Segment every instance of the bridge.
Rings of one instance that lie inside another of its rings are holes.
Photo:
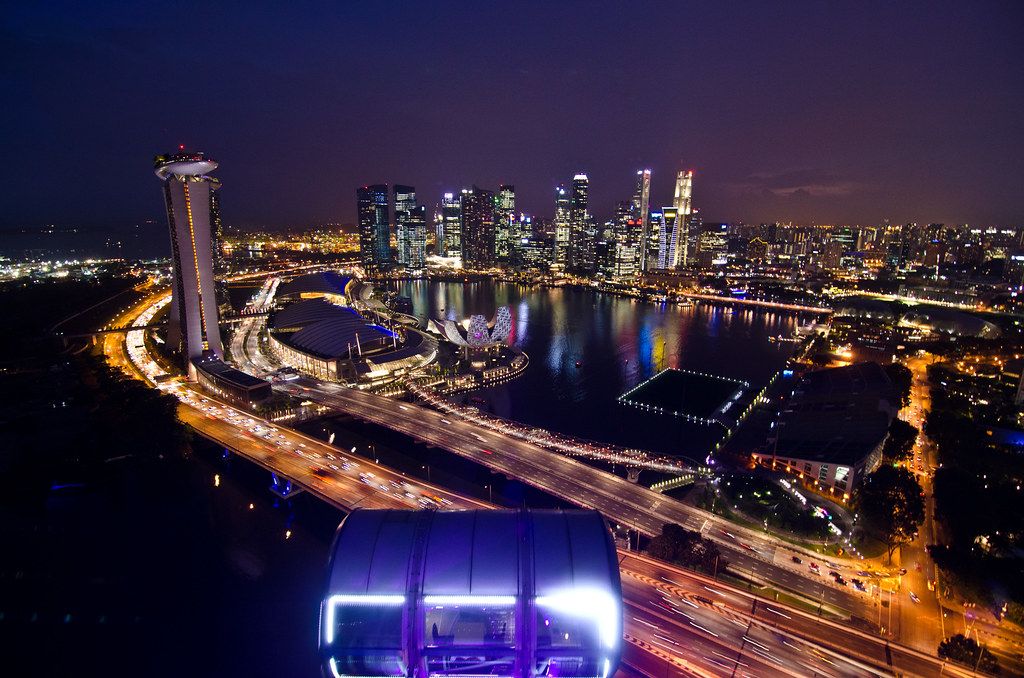
[[[751,648],[776,643],[782,631],[786,646],[806,655],[824,656],[828,665],[810,667],[807,656],[786,658],[788,676],[827,672],[844,675],[891,675],[894,671],[912,675],[935,675],[938,668],[951,675],[968,675],[967,671],[939,662],[935,657],[838,624],[826,626],[815,616],[784,605],[762,605],[740,589],[620,552],[620,569],[632,582],[624,594],[632,616],[625,629],[627,662],[634,666],[654,661],[657,675],[666,672],[666,665],[681,675],[729,675],[729,669],[753,661],[758,671],[767,675],[782,665],[776,658],[768,662],[750,657]],[[445,414],[341,387],[330,395],[338,409],[404,433],[424,443],[442,447],[586,508],[596,508],[613,520],[647,534],[657,533],[664,522],[675,522],[719,539],[727,544],[730,540],[755,555],[745,558],[739,549],[730,569],[756,581],[777,581],[788,572],[774,564],[788,559],[788,552],[776,559],[774,545],[761,539],[759,533],[728,524],[723,531],[715,517],[696,510],[685,512],[677,502],[589,466],[464,422],[445,420]],[[239,421],[253,422],[251,415],[205,399],[182,387],[180,417],[204,436],[276,473],[278,477],[340,508],[425,506],[477,507],[487,505],[405,477],[365,460],[346,459],[337,448],[304,435],[260,421],[269,431],[254,436]],[[820,602],[824,608],[851,608],[847,601],[837,600],[832,589],[823,587]],[[123,342],[107,341],[104,346],[116,364],[126,365]],[[665,638],[686,638],[686,649],[677,643],[666,645]],[[652,609],[653,601],[667,599],[668,607]],[[731,657],[727,666],[712,657]],[[806,630],[797,630],[797,616]],[[702,664],[710,656],[713,666]]]

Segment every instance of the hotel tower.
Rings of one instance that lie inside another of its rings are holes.
[[[154,159],[155,172],[164,183],[164,193],[173,254],[172,275],[172,295],[168,321],[168,346],[179,349],[190,379],[195,378],[191,360],[202,357],[205,351],[213,351],[220,358],[224,354],[220,335],[213,269],[214,246],[211,234],[211,219],[215,220],[218,211],[216,192],[220,186],[219,181],[206,175],[218,167],[218,163],[197,153],[179,153],[159,156]]]

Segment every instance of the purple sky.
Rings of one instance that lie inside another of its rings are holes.
[[[224,222],[241,226],[297,226],[354,221],[356,186],[381,182],[413,184],[429,213],[444,191],[515,183],[519,210],[551,217],[555,186],[581,171],[589,173],[592,213],[607,219],[616,201],[630,198],[637,168],[653,169],[652,205],[670,204],[676,169],[694,169],[694,203],[708,220],[864,224],[908,221],[1024,225],[1024,2],[712,2],[616,3],[242,2],[64,3],[14,0],[2,11],[2,227],[51,224],[97,227],[165,220],[158,180],[151,171],[151,156],[184,145],[219,160]]]

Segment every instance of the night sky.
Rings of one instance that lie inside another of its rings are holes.
[[[3,84],[0,228],[52,224],[100,229],[166,220],[151,157],[182,145],[219,160],[224,221],[235,226],[298,227],[355,220],[355,187],[370,183],[413,184],[430,214],[443,191],[515,184],[519,210],[552,217],[554,188],[582,170],[590,176],[591,213],[608,219],[615,201],[630,199],[637,168],[653,169],[652,206],[670,204],[675,173],[680,168],[694,169],[694,202],[707,220],[855,224],[910,221],[1024,226],[1024,2],[813,2],[602,3],[434,2],[6,2],[0,16]]]

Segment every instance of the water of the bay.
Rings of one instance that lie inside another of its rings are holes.
[[[526,424],[577,437],[701,460],[722,436],[722,427],[690,424],[680,419],[634,409],[619,403],[616,398],[664,368],[681,368],[750,382],[757,391],[785,364],[792,351],[792,343],[769,341],[770,336],[791,335],[798,323],[809,318],[757,308],[732,308],[701,303],[691,306],[641,301],[577,287],[540,288],[485,281],[461,283],[416,280],[396,282],[389,288],[412,301],[413,313],[424,325],[429,317],[460,320],[479,313],[490,319],[499,306],[509,305],[514,322],[510,342],[530,356],[529,368],[516,380],[472,394],[486,401],[479,408]]]

